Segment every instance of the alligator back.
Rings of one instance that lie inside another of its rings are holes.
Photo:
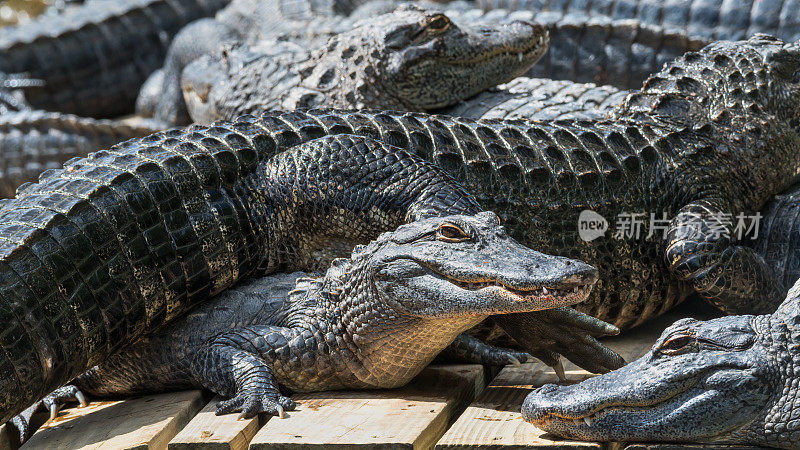
[[[62,15],[48,15],[20,26],[6,29],[0,34],[0,70],[9,73],[26,73],[45,82],[45,86],[27,91],[27,99],[34,107],[76,114],[81,116],[112,117],[132,112],[138,90],[149,74],[161,66],[171,38],[184,26],[195,19],[211,15],[227,4],[229,0],[113,0],[98,2],[89,2]]]
[[[0,182],[0,197],[12,197],[18,186],[24,183],[35,181],[44,170],[56,168],[71,158],[84,156],[93,151],[109,147],[119,142],[153,133],[158,130],[148,126],[128,125],[114,121],[83,118],[72,115],[33,110],[25,110],[0,114]]]
[[[757,33],[770,34],[785,41],[793,41],[800,38],[800,3],[796,0],[741,0],[731,1],[709,0],[608,0],[582,1],[558,0],[477,0],[478,6],[484,9],[530,10],[536,12],[546,12],[562,15],[570,13],[579,13],[593,16],[602,15],[615,19],[633,19],[643,24],[683,30],[689,34],[711,40],[737,40],[746,39]]]
[[[580,119],[600,119],[606,117],[612,109],[623,101],[628,92],[608,86],[589,83],[576,83],[569,81],[520,77],[495,89],[489,90],[442,111],[446,114],[458,117],[497,119],[524,119],[547,120]]]

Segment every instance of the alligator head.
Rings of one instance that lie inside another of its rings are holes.
[[[794,448],[800,443],[800,424],[795,420],[798,413],[796,402],[800,363],[797,347],[800,342],[800,282],[797,282],[776,314],[760,316],[732,316],[706,321],[683,319],[670,326],[661,336],[648,354],[623,368],[572,386],[547,385],[535,390],[527,397],[523,406],[523,417],[543,430],[569,438],[606,441],[656,441],[747,444]]]
[[[373,386],[389,387],[404,384],[462,332],[492,314],[524,312],[575,304],[586,299],[597,278],[597,269],[579,261],[539,253],[521,245],[508,236],[494,213],[485,212],[472,216],[450,216],[426,219],[399,227],[396,231],[383,234],[367,246],[357,248],[345,266],[336,263],[325,278],[336,296],[337,309],[342,311],[343,327],[359,337],[355,342],[361,362],[367,370],[361,379]]]
[[[543,55],[549,44],[547,29],[520,20],[502,25],[456,25],[445,14],[426,11],[413,5],[403,5],[394,12],[357,24],[352,30],[333,36],[327,44],[313,50],[301,61],[290,64],[299,78],[293,83],[266,79],[276,70],[266,68],[276,60],[274,44],[262,49],[257,46],[200,58],[185,69],[182,76],[182,87],[185,99],[195,120],[208,121],[257,110],[280,107],[289,110],[297,108],[332,107],[355,109],[368,107],[373,108],[418,111],[448,106],[521,75]],[[255,104],[231,114],[226,110],[225,99],[244,97]],[[257,100],[242,92],[259,88]]]
[[[381,86],[381,90],[394,96],[397,101],[411,111],[429,110],[449,106],[496,85],[509,81],[523,74],[544,54],[549,44],[548,32],[543,26],[521,21],[515,21],[505,24],[488,23],[482,24],[455,24],[443,13],[430,12],[412,5],[403,5],[395,11],[338,38],[338,47],[345,49],[369,36],[376,45],[371,51],[360,51],[370,62],[361,66],[367,76],[365,84],[376,83]]]

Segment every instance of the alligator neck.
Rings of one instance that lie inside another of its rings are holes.
[[[394,308],[387,307],[386,303],[391,301],[381,297],[370,277],[371,272],[364,264],[364,259],[356,257],[355,261],[351,261],[336,274],[342,281],[330,278],[333,269],[326,274],[327,300],[335,303],[338,308],[323,308],[327,310],[337,310],[341,312],[327,319],[333,323],[333,328],[341,330],[339,335],[347,342],[357,356],[358,364],[352,366],[353,374],[368,387],[392,388],[404,385],[425,367],[461,333],[486,318],[482,315],[467,317],[439,319],[423,318],[405,314]]]

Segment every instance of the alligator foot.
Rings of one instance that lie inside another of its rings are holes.
[[[19,432],[20,443],[24,443],[30,436],[32,431],[30,427],[30,422],[33,415],[37,412],[42,409],[49,411],[49,420],[53,420],[57,415],[59,406],[71,402],[78,402],[82,408],[88,404],[84,395],[78,388],[72,385],[67,385],[57,389],[19,414],[11,419],[10,423],[16,427]]]
[[[217,403],[217,408],[216,415],[220,415],[235,412],[240,412],[239,419],[246,418],[250,418],[260,413],[266,413],[276,415],[280,418],[284,418],[284,412],[288,410],[295,410],[296,404],[292,399],[279,395],[275,396],[273,391],[252,390],[241,392],[231,399],[223,401]]]
[[[499,315],[492,318],[496,324],[532,355],[553,368],[561,379],[566,378],[560,358],[560,354],[582,368],[595,373],[605,373],[618,368],[626,363],[623,358],[599,342],[596,338],[618,334],[619,330],[614,326],[568,307],[562,307],[537,312]]]
[[[494,346],[486,343],[472,336],[461,333],[444,351],[440,353],[440,359],[462,362],[495,366],[518,365],[532,360],[532,356],[527,353],[510,349]]]
[[[785,296],[785,291],[773,268],[768,265],[762,256],[750,248],[740,246],[733,243],[735,227],[729,213],[731,209],[724,201],[713,199],[697,200],[683,207],[671,224],[667,237],[666,259],[672,272],[680,279],[691,282],[696,292],[726,313],[732,315],[755,314],[769,314],[774,312]]]

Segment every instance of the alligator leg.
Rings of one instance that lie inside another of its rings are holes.
[[[597,341],[597,337],[615,335],[619,333],[619,329],[612,325],[567,307],[525,313],[500,315],[492,317],[496,324],[532,355],[558,370],[560,366],[559,354],[586,370],[596,373],[605,373],[618,368],[626,363],[623,358]]]
[[[276,326],[250,326],[236,329],[220,335],[202,348],[192,363],[192,371],[198,383],[216,393],[231,398],[217,404],[217,415],[240,411],[240,417],[248,418],[264,412],[283,417],[284,411],[294,409],[296,405],[292,399],[281,395],[274,371],[295,370],[301,366],[308,368],[306,362],[307,356],[312,356],[312,349],[306,347],[306,342],[302,333],[292,329]]]
[[[773,270],[753,249],[732,244],[733,221],[723,202],[708,199],[694,202],[683,207],[672,221],[667,236],[666,259],[671,271],[681,279],[690,282],[698,293],[726,313],[734,315],[773,313],[784,297],[785,291]]]
[[[464,362],[488,365],[501,366],[512,364],[515,365],[530,361],[531,355],[524,352],[499,347],[488,344],[475,337],[462,333],[446,349],[441,352],[437,358],[442,360]]]

